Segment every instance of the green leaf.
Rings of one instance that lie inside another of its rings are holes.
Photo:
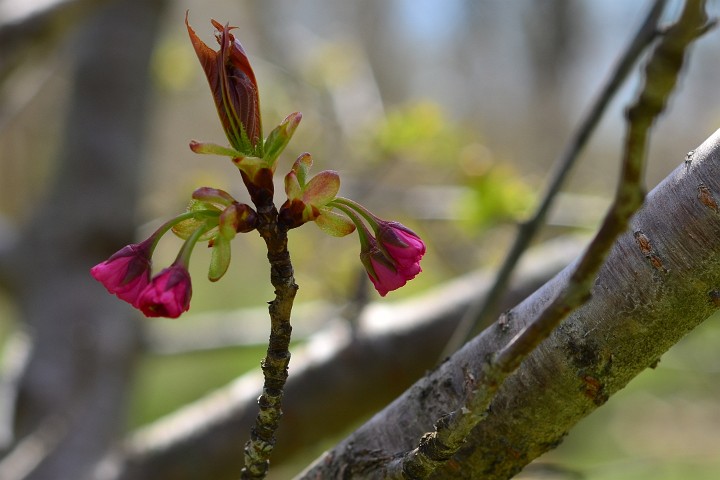
[[[207,224],[208,220],[205,218],[201,219],[195,218],[191,218],[175,224],[172,228],[173,233],[185,241],[199,228]],[[217,235],[217,227],[214,227],[199,237],[198,241],[207,241]]]
[[[254,178],[257,171],[264,168],[268,168],[268,165],[265,159],[257,157],[243,157],[239,158],[235,158],[232,160],[234,164],[250,178]]]
[[[302,118],[302,114],[298,111],[287,116],[268,136],[265,142],[264,153],[263,157],[269,166],[274,170],[276,161],[279,156],[286,147],[293,135]]]
[[[210,187],[200,187],[193,192],[192,199],[197,202],[197,205],[201,205],[208,209],[215,209],[219,211],[236,202],[236,201],[230,194],[223,190]],[[192,211],[189,206],[188,209]]]

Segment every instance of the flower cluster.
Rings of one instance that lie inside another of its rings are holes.
[[[195,191],[186,212],[165,223],[145,241],[127,246],[91,269],[92,276],[104,285],[108,291],[142,311],[146,316],[175,318],[189,309],[192,288],[188,265],[194,245],[206,241],[212,252],[208,276],[211,281],[218,281],[227,271],[231,257],[231,242],[237,233],[246,233],[262,227],[261,222],[270,222],[286,231],[312,221],[326,233],[342,237],[357,230],[361,246],[360,259],[376,289],[382,296],[401,287],[421,271],[420,261],[425,252],[425,244],[415,233],[400,223],[381,220],[357,203],[339,196],[340,180],[338,172],[327,170],[310,177],[312,158],[307,152],[299,156],[285,177],[287,200],[277,212],[273,205],[274,184],[273,180],[278,158],[288,144],[302,117],[298,112],[289,115],[263,139],[257,82],[244,49],[231,32],[234,27],[212,20],[219,49],[213,50],[199,38],[190,26],[186,14],[186,25],[191,42],[207,78],[220,119],[230,146],[193,141],[189,145],[194,153],[227,156],[238,169],[255,208],[238,202],[227,192],[204,186]],[[170,230],[185,241],[172,265],[153,276],[151,257],[160,238]],[[268,212],[275,212],[275,218],[267,217]]]
[[[194,192],[187,212],[165,223],[145,241],[124,247],[106,260],[91,269],[91,275],[105,286],[108,291],[142,311],[147,317],[164,317],[175,318],[189,309],[192,288],[188,265],[193,248],[200,240],[206,240],[212,248],[211,262],[208,277],[213,281],[219,280],[225,273],[230,263],[230,240],[239,232],[248,232],[255,228],[257,217],[255,212],[250,206],[237,202],[228,193],[221,190],[204,187]],[[185,240],[174,263],[155,275],[151,277],[152,255],[161,237],[170,230]]]
[[[286,191],[288,199],[280,209],[279,217],[290,229],[299,226],[309,221],[313,221],[325,232],[335,236],[343,236],[357,230],[361,245],[360,259],[377,291],[382,296],[403,286],[421,272],[420,261],[426,250],[425,245],[418,235],[400,223],[381,220],[357,202],[337,196],[339,188],[339,176],[334,170],[321,172],[306,182],[307,175],[311,162],[310,155],[304,154],[298,159],[285,180]]]

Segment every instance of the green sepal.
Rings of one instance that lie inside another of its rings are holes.
[[[229,266],[231,259],[231,249],[230,240],[222,235],[217,235],[214,240],[213,243],[209,268],[208,277],[210,281],[215,282],[219,280],[226,272]]]
[[[194,153],[203,154],[208,154],[232,157],[233,158],[246,156],[241,152],[232,148],[222,146],[217,144],[205,142],[198,142],[193,140],[189,143],[190,148]]]
[[[338,237],[342,237],[354,232],[356,228],[353,222],[342,214],[333,211],[329,209],[323,208],[320,215],[314,220],[317,226],[324,232],[332,236]]]

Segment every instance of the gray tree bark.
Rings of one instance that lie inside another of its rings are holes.
[[[124,413],[133,361],[139,346],[139,331],[130,308],[110,295],[90,277],[88,269],[134,238],[135,211],[148,99],[148,65],[164,1],[131,0],[108,3],[86,22],[77,38],[72,101],[66,123],[63,146],[58,155],[58,171],[49,195],[37,207],[33,218],[25,227],[16,243],[0,251],[0,282],[14,294],[31,343],[29,357],[18,383],[15,398],[15,431],[17,442],[0,464],[0,477],[36,479],[88,479],[97,462],[115,441],[124,426]]]
[[[687,157],[678,168],[647,196],[644,207],[632,218],[631,229],[617,240],[595,283],[590,301],[576,311],[543,343],[502,386],[487,412],[487,418],[473,431],[464,448],[447,462],[446,467],[431,478],[466,478],[503,479],[512,477],[534,458],[558,445],[572,426],[600,406],[638,374],[658,362],[663,353],[720,307],[720,206],[720,129]],[[527,299],[501,316],[499,321],[418,382],[395,401],[317,461],[297,478],[304,479],[337,478],[384,478],[384,465],[391,459],[414,447],[442,416],[462,406],[471,384],[467,378],[481,369],[486,359],[509,341],[566,287],[574,265],[571,265]]]

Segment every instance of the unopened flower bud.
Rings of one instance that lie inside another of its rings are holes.
[[[137,307],[148,317],[159,317],[176,318],[189,309],[192,292],[191,281],[188,270],[184,265],[176,263],[160,272],[140,294]]]
[[[227,137],[234,149],[247,156],[262,157],[263,142],[258,90],[255,76],[243,47],[230,32],[234,28],[212,20],[212,24],[216,29],[216,38],[220,46],[218,51],[213,50],[198,37],[190,26],[186,15],[186,25],[191,41],[205,73],[212,92],[218,113]]]
[[[91,268],[91,275],[105,286],[108,291],[125,301],[137,307],[137,298],[150,281],[151,257],[153,239],[151,238],[143,242],[136,244],[127,245],[103,262]]]

